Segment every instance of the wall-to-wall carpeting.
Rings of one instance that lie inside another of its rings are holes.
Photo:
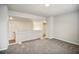
[[[46,39],[42,40],[38,39],[39,40],[28,41],[24,42],[21,44],[10,45],[8,49],[8,50],[5,51],[5,53],[10,54],[68,54],[79,53],[79,46],[77,45],[72,44],[62,41],[55,39]]]

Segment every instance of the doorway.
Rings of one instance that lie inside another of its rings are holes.
[[[47,22],[45,20],[43,23],[43,38],[47,38]]]
[[[14,30],[14,24],[13,17],[9,17],[9,25],[8,23],[9,29],[9,44],[12,44],[16,43],[16,32]]]
[[[11,39],[10,37],[9,44],[16,43],[16,33],[14,32],[12,32]]]

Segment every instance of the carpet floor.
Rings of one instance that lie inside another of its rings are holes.
[[[77,45],[76,45],[69,43],[59,40],[55,39],[42,39],[44,40],[39,39],[37,40],[27,41],[22,43],[22,44],[9,45],[9,47],[6,51],[6,54],[78,54],[79,52],[79,46]]]

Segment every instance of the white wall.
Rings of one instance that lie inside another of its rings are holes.
[[[53,20],[54,22],[54,18],[53,17],[49,17],[46,19],[47,23],[47,30],[48,38],[53,38],[54,34],[52,33],[54,33],[53,28],[54,30],[53,26],[54,26]]]
[[[23,31],[25,32],[21,31],[23,32],[19,31],[21,32],[16,32],[16,42],[18,43],[23,41],[34,40],[38,38],[41,38],[41,31],[36,31],[32,30],[34,31]]]
[[[9,31],[11,32],[20,31],[24,31],[33,30],[33,22],[31,21],[9,21]]]
[[[78,12],[72,12],[74,13],[70,13],[61,15],[54,17],[54,38],[55,38],[69,42],[76,44],[78,44],[79,46],[79,37],[78,39],[79,35],[78,37],[79,33],[78,30],[79,26],[78,28],[79,24],[79,20],[78,22],[79,18],[78,19],[79,15]]]
[[[8,10],[6,5],[0,5],[0,50],[4,50],[8,48],[8,28],[7,30],[8,26]]]
[[[12,40],[13,38],[13,32],[17,33],[15,32],[20,31],[22,32],[23,31],[27,31],[30,30],[28,31],[33,30],[33,23],[34,22],[30,21],[25,20],[27,21],[17,20],[12,20],[14,21],[9,21],[9,40]]]

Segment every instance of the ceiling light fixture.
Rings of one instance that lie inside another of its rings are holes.
[[[14,19],[12,18],[14,17],[9,17],[10,20]]]

